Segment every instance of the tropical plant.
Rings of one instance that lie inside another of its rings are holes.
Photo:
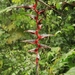
[[[41,11],[42,8],[44,11],[43,13],[39,15],[39,19],[43,18],[42,19],[41,24],[43,24],[43,25],[40,31],[39,30],[39,34],[45,33],[49,34],[53,34],[52,37],[48,37],[46,40],[45,38],[40,40],[40,43],[44,43],[49,46],[46,46],[51,48],[49,49],[40,49],[39,52],[40,56],[39,65],[39,75],[74,75],[75,59],[75,1],[73,0],[56,0],[58,1],[52,0],[37,0],[39,1],[38,4],[37,9]],[[33,0],[0,0],[0,75],[35,75],[36,71],[35,63],[35,59],[36,55],[28,52],[28,50],[29,50],[33,49],[37,47],[37,45],[25,43],[21,42],[26,39],[32,39],[37,38],[34,33],[33,35],[32,35],[27,32],[29,32],[33,33],[36,31],[35,28],[37,29],[36,22],[37,21],[31,20],[30,16],[31,17],[34,19],[34,16],[30,14],[35,14],[36,17],[36,15],[35,11],[29,10],[22,6],[34,5],[35,3],[35,1]],[[43,34],[42,36],[44,36]],[[29,14],[31,15],[28,15]]]

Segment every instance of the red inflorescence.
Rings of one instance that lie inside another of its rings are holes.
[[[26,6],[26,8],[34,10],[34,13],[35,11],[36,15],[27,15],[31,17],[31,19],[35,20],[37,28],[35,29],[37,30],[29,30],[25,31],[28,32],[37,36],[37,38],[32,40],[25,40],[21,42],[27,42],[33,44],[34,44],[38,47],[30,50],[28,51],[31,52],[32,52],[36,54],[36,65],[37,65],[40,58],[39,55],[39,49],[42,48],[51,48],[49,46],[42,44],[39,43],[39,39],[40,40],[47,37],[52,36],[49,34],[39,34],[39,30],[40,31],[42,27],[42,22],[41,24],[42,19],[39,19],[39,16],[44,13],[45,10],[37,10],[37,5],[39,0],[35,0],[35,4],[34,5]]]

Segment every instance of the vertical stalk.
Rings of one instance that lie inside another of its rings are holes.
[[[39,75],[39,63],[37,63],[36,66],[36,75]]]
[[[37,55],[38,55],[38,51],[37,50],[36,57],[36,75],[39,75],[39,59]],[[39,42],[38,36],[39,32],[38,34],[38,22],[37,24],[38,20],[38,15],[39,17],[38,12],[37,8],[34,9],[36,13],[36,21],[37,29],[36,27],[37,33],[36,35]],[[37,7],[38,1],[39,0],[35,0],[35,3]],[[37,45],[38,47],[38,42]],[[39,48],[38,49],[39,51]]]
[[[35,4],[31,6],[25,6],[25,8],[35,10],[33,11],[37,14],[35,15],[29,15],[34,21],[35,19],[36,25],[36,30],[30,30],[26,31],[29,32],[35,35],[36,35],[37,38],[34,40],[25,40],[21,42],[27,42],[33,44],[34,44],[38,47],[30,50],[28,51],[31,52],[32,52],[36,54],[36,75],[39,75],[39,58],[40,60],[39,54],[39,50],[41,47],[46,48],[51,48],[49,46],[42,44],[39,43],[39,39],[40,40],[49,36],[52,36],[49,34],[39,34],[39,32],[41,29],[42,25],[41,20],[43,19],[39,19],[40,14],[41,14],[45,11],[43,10],[39,10],[37,9],[37,5],[39,1],[40,0],[35,0]]]

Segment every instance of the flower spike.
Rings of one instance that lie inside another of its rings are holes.
[[[51,34],[40,34],[39,32],[42,28],[43,24],[42,23],[42,19],[39,18],[40,15],[44,14],[45,10],[39,10],[37,9],[37,5],[39,1],[40,0],[35,0],[35,4],[28,6],[22,6],[22,7],[27,9],[31,9],[37,14],[33,15],[30,14],[26,16],[28,16],[36,22],[36,28],[37,26],[36,30],[27,30],[24,32],[28,32],[32,34],[36,35],[37,38],[36,39],[26,40],[21,41],[23,42],[27,43],[26,42],[31,44],[35,44],[36,46],[36,48],[34,48],[28,51],[29,52],[37,54],[36,55],[36,75],[38,75],[39,61],[40,58],[39,51],[40,48],[45,48],[43,49],[49,48],[50,49],[52,47],[42,44],[40,44],[39,41],[44,38],[50,37],[51,36],[55,36]]]

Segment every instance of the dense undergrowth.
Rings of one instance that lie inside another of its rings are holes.
[[[40,57],[41,59],[39,61],[39,75],[74,75],[75,73],[74,71],[75,67],[75,1],[73,0],[53,0],[42,0],[46,3],[50,5],[50,8],[46,6],[39,2],[38,10],[39,9],[45,9],[45,11],[43,15],[41,16],[43,19],[43,26],[41,31],[39,32],[41,33],[54,34],[54,36],[46,39],[41,40],[40,43],[44,43],[51,47],[51,49],[41,49],[40,52]],[[35,47],[34,45],[29,44],[21,42],[22,40],[27,39],[35,38],[35,36],[33,36],[28,33],[24,32],[25,30],[34,29],[36,28],[35,23],[35,21],[31,20],[32,19],[28,17],[27,14],[30,14],[35,13],[30,10],[25,9],[21,8],[12,8],[16,6],[26,5],[30,5],[34,3],[34,0],[11,0],[0,0],[0,75],[35,75],[35,54],[31,54],[27,51]]]

